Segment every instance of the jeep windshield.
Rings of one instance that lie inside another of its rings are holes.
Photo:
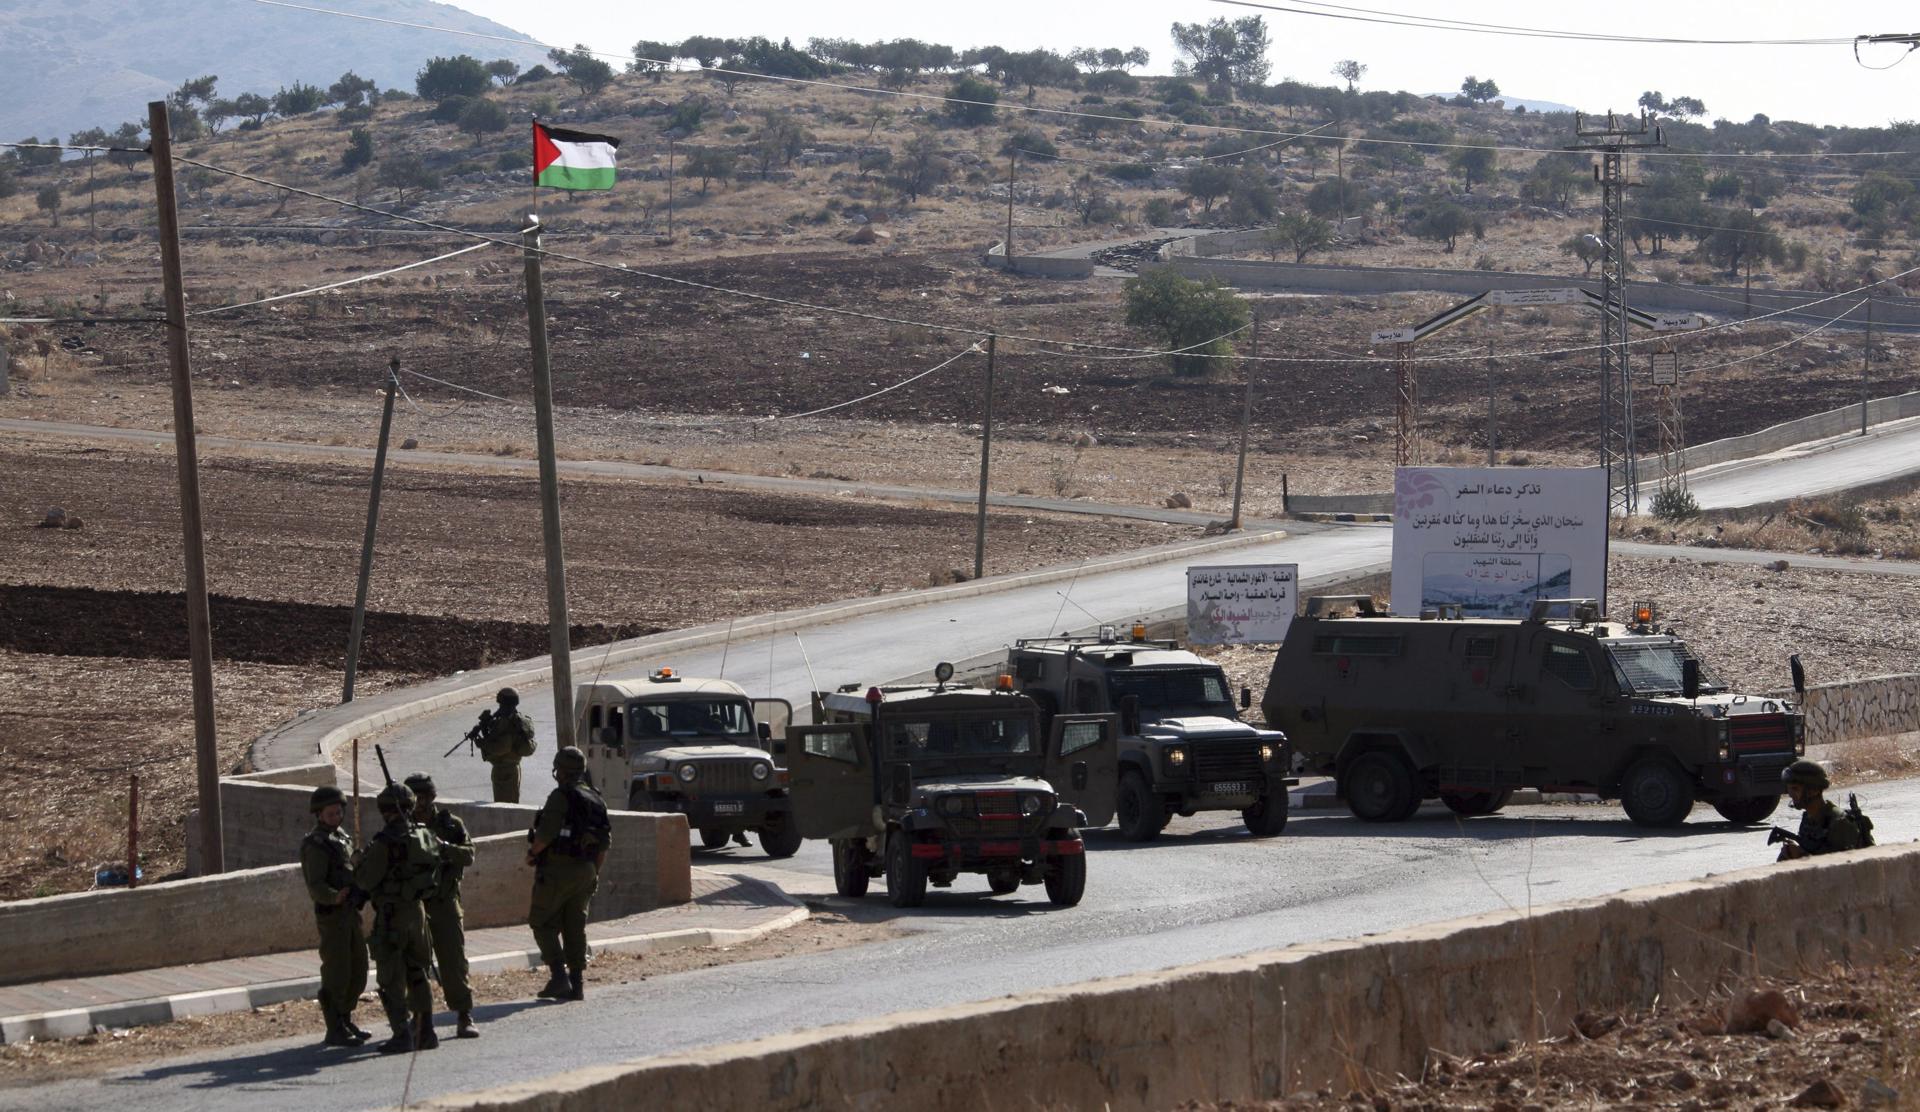
[[[972,718],[890,719],[885,724],[885,736],[890,756],[896,759],[1021,755],[1035,752],[1031,721],[1024,717],[976,717]]]
[[[742,701],[686,699],[656,702],[635,702],[628,705],[630,738],[644,746],[651,747],[672,744],[675,739],[694,738],[726,738],[754,742],[756,735],[749,705]]]
[[[1628,642],[1608,644],[1607,651],[1616,679],[1625,692],[1640,695],[1677,695],[1683,692],[1682,663],[1692,655],[1683,642],[1675,640],[1646,642]],[[1701,672],[1701,690],[1705,692],[1722,690],[1721,686],[1711,681],[1703,666]]]
[[[1126,696],[1137,696],[1141,719],[1150,722],[1170,718],[1206,716],[1237,717],[1224,672],[1216,668],[1157,668],[1110,672],[1109,677],[1112,705],[1118,707]]]

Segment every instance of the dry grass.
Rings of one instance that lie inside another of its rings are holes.
[[[1920,732],[1859,739],[1823,747],[1821,752],[1809,755],[1825,764],[1836,787],[1845,787],[1885,780],[1911,777],[1920,767]]]
[[[1710,546],[1851,556],[1876,555],[1899,559],[1920,559],[1920,481],[1909,479],[1841,494],[1798,499],[1763,506],[1711,511],[1676,523],[1640,515],[1624,526],[1627,535],[1678,544],[1710,542]]]

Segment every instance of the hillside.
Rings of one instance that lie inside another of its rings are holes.
[[[179,0],[166,4],[112,0],[17,0],[0,6],[0,139],[56,134],[63,139],[77,130],[143,118],[142,107],[191,77],[218,74],[223,96],[252,92],[267,94],[298,81],[326,86],[349,69],[386,87],[411,88],[416,72],[427,59],[465,49],[530,65],[544,59],[544,50],[344,19],[239,0]],[[386,18],[517,37],[519,33],[450,5],[423,0],[337,0],[329,7]]]

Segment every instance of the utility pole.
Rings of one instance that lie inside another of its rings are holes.
[[[668,175],[669,193],[667,209],[667,238],[671,242],[673,238],[675,186],[674,145],[674,138],[669,134],[668,139],[668,152],[669,158]]]
[[[344,673],[342,703],[352,702],[364,627],[364,620],[374,555],[376,532],[383,480],[398,381],[399,360],[396,354],[388,365],[389,373],[377,446],[367,519],[365,528]]]
[[[1493,342],[1489,340],[1486,363],[1488,396],[1487,405],[1487,467],[1491,468],[1497,466],[1497,442],[1495,362]]]
[[[1872,292],[1870,288],[1864,301],[1866,317],[1865,340],[1862,356],[1860,395],[1861,402],[1860,419],[1860,433],[1864,438],[1868,431],[1868,413],[1870,382],[1870,370],[1873,342]]]
[[[541,507],[546,567],[556,746],[562,748],[575,744],[569,625],[559,503],[548,340],[541,269],[540,226],[537,217],[530,217],[524,233],[524,269],[532,361]]]
[[[1583,116],[1575,114],[1576,137],[1585,141],[1564,148],[1571,151],[1600,153],[1601,161],[1594,173],[1603,191],[1603,282],[1599,457],[1608,474],[1607,521],[1616,513],[1627,515],[1637,511],[1638,492],[1634,414],[1627,333],[1628,320],[1624,214],[1625,193],[1629,186],[1624,159],[1630,151],[1666,146],[1660,128],[1649,129],[1644,112],[1635,126],[1621,122],[1610,111],[1604,127],[1586,128]]]
[[[1014,215],[1015,165],[1018,151],[1009,150],[1008,198],[1004,254],[1008,273],[1012,273],[1014,268],[1014,241],[1013,237]]]
[[[976,580],[983,577],[986,539],[990,456],[993,421],[993,402],[997,335],[991,333],[988,338],[983,409],[980,475],[976,524],[976,547],[973,572]]]
[[[1251,342],[1249,359],[1246,366],[1242,413],[1232,512],[1228,525],[1230,529],[1242,529],[1241,515],[1244,475],[1248,452],[1249,434],[1253,400],[1254,373],[1258,357],[1259,319],[1257,309],[1252,312],[1250,327]]]
[[[202,867],[208,875],[224,872],[218,756],[211,657],[210,615],[207,593],[203,527],[197,467],[197,448],[191,392],[190,358],[168,114],[165,100],[149,103],[150,146],[158,210],[158,233],[161,247],[168,351],[173,393],[173,416],[185,563],[185,591],[189,644]]]

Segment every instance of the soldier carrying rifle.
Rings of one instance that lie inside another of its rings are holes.
[[[481,713],[477,722],[462,739],[471,747],[477,744],[480,756],[490,764],[494,802],[519,803],[521,777],[520,762],[535,752],[534,725],[530,718],[518,710],[519,696],[513,688],[507,687],[498,691],[496,708]]]
[[[1856,799],[1850,796],[1848,808],[1844,811],[1823,796],[1830,783],[1826,770],[1813,760],[1796,760],[1784,771],[1783,780],[1791,805],[1803,813],[1798,833],[1775,826],[1769,836],[1769,844],[1783,843],[1777,860],[1785,861],[1872,846],[1872,820],[1861,812]]]

